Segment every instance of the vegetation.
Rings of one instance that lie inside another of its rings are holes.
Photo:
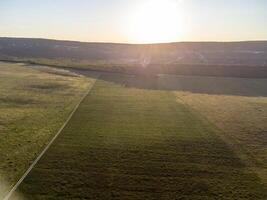
[[[90,83],[90,80],[66,71],[60,70],[54,70],[43,67],[36,69],[26,67],[20,64],[14,64],[0,63],[0,151],[0,199],[5,192],[19,179],[39,153],[55,134],[59,129],[82,96],[86,91]]]
[[[189,42],[158,44],[136,44],[92,43],[41,39],[25,38],[0,38],[0,60],[18,62],[25,62],[31,64],[38,64],[79,69],[87,69],[101,71],[122,73],[126,74],[155,73],[186,75],[216,76],[225,77],[238,77],[261,78],[267,78],[267,41],[241,42]]]
[[[132,64],[141,65],[145,63],[160,64],[199,64],[216,65],[220,64],[227,65],[236,65],[263,66],[267,67],[267,41],[235,42],[184,42],[160,44],[126,44],[104,43],[93,43],[69,41],[27,38],[0,38],[0,59],[10,58],[25,59],[25,58],[40,59],[59,60],[64,62],[65,59],[71,61],[77,61],[83,63],[85,61],[89,64],[117,64],[125,65]]]
[[[120,75],[106,75],[101,76],[88,96],[84,100],[71,120],[55,142],[44,156],[27,177],[19,188],[18,192],[28,199],[63,199],[130,199],[189,199],[194,200],[217,199],[224,200],[237,199],[255,200],[266,199],[266,188],[254,172],[250,171],[233,150],[218,134],[218,130],[204,118],[182,102],[177,100],[177,94],[167,90],[158,90],[162,87],[157,78],[139,77]]]
[[[191,93],[190,90],[190,83],[184,88],[184,92],[176,92],[177,98],[185,103],[192,108],[203,117],[207,119],[217,127],[220,129],[219,134],[252,171],[256,172],[261,179],[267,184],[267,158],[266,160],[267,150],[266,145],[267,141],[266,134],[267,126],[266,122],[267,116],[267,80],[247,79],[224,79],[212,78],[190,77],[174,77],[178,86],[179,78],[183,83],[198,82],[197,86],[191,85]],[[204,88],[209,88],[210,92],[203,95]],[[197,91],[197,88],[202,89]]]
[[[265,66],[231,65],[200,64],[150,64],[144,67],[141,63],[122,64],[110,63],[103,60],[90,60],[86,59],[82,60],[78,59],[58,58],[51,59],[43,58],[21,58],[7,57],[3,59],[0,55],[0,60],[4,61],[13,62],[21,62],[29,64],[38,65],[48,66],[67,69],[89,70],[103,72],[108,72],[126,74],[165,74],[188,75],[205,76],[228,77],[253,78],[267,78],[267,67]]]

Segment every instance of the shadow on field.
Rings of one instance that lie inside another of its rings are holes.
[[[180,91],[187,92],[204,94],[221,95],[247,96],[250,97],[267,97],[267,79],[255,79],[241,78],[219,77],[193,76],[180,76],[176,75],[152,74],[126,75],[119,74],[113,73],[106,73],[102,72],[99,79],[125,86],[125,87],[134,88],[154,90]],[[95,73],[88,71],[79,71],[75,70],[75,72],[85,75],[89,77],[95,78]]]
[[[98,79],[99,79],[125,86],[125,87],[134,88],[154,90],[179,91],[195,93],[200,94],[223,95],[243,96],[252,97],[267,97],[267,78],[243,78],[215,76],[201,76],[158,74],[154,71],[150,69],[146,69],[138,70],[137,74],[133,75],[127,74],[123,74],[111,72],[104,72],[89,70],[85,70],[70,68],[66,68],[62,69],[47,66],[44,70],[48,73],[56,73],[59,75],[68,75],[70,76],[83,75],[87,76],[91,78],[95,78],[99,75]],[[43,69],[44,66],[34,65],[26,65],[29,67]]]

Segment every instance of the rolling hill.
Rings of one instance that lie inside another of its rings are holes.
[[[9,61],[18,61],[36,64],[50,65],[64,67],[69,67],[126,73],[138,73],[143,72],[151,74],[165,73],[166,74],[197,75],[220,76],[263,78],[267,77],[267,41],[229,42],[186,42],[159,44],[126,44],[104,43],[93,43],[42,39],[18,38],[0,38],[0,60]]]

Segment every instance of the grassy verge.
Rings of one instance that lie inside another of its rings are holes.
[[[0,151],[0,198],[20,177],[29,166],[34,159],[44,147],[61,126],[84,93],[85,93],[91,81],[89,79],[72,74],[65,71],[51,70],[45,68],[35,69],[27,68],[21,65],[15,64],[0,63]]]
[[[256,175],[250,172],[235,154],[215,133],[213,127],[203,122],[183,104],[178,102],[172,92],[165,91],[126,87],[136,83],[135,77],[106,75],[103,79],[111,81],[98,81],[89,95],[85,99],[59,137],[21,185],[18,192],[27,199],[95,199],[122,199],[126,200],[135,199],[164,199],[168,200],[175,199],[187,199],[194,200],[217,199],[224,200],[237,199],[258,200],[266,198],[266,190]],[[116,81],[124,84],[115,84]]]

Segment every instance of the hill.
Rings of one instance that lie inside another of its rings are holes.
[[[131,73],[145,69],[152,73],[168,73],[198,75],[250,77],[267,77],[267,41],[229,42],[186,42],[159,44],[126,44],[104,43],[94,43],[41,39],[19,38],[0,38],[0,60],[23,61],[33,63],[70,67],[76,67],[89,69]]]

